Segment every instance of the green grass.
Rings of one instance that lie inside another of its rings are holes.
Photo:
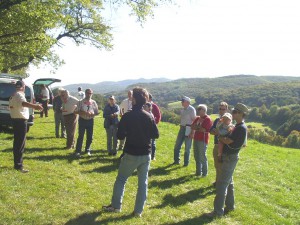
[[[288,149],[261,144],[255,141],[248,141],[248,146],[240,153],[240,159],[235,172],[236,210],[223,218],[215,220],[209,220],[203,217],[203,213],[212,210],[215,192],[211,185],[215,176],[212,159],[212,141],[208,148],[209,167],[209,176],[205,178],[198,178],[194,176],[195,166],[192,153],[190,167],[174,166],[169,166],[173,161],[173,148],[179,126],[166,123],[160,123],[159,128],[161,136],[157,141],[157,160],[152,162],[149,180],[149,187],[147,203],[142,218],[132,218],[130,215],[133,210],[137,184],[136,176],[129,177],[126,187],[122,213],[106,213],[101,211],[101,206],[110,203],[112,188],[117,174],[118,162],[117,158],[107,156],[106,149],[106,137],[103,125],[103,118],[97,117],[95,123],[95,128],[93,145],[94,153],[92,157],[84,156],[79,160],[73,158],[72,150],[64,150],[65,140],[54,138],[54,127],[53,114],[43,119],[36,118],[35,123],[28,134],[24,164],[31,171],[27,174],[22,174],[12,169],[13,164],[12,151],[12,133],[0,133],[0,225],[31,224],[81,224],[85,225],[94,224],[171,224],[299,224],[300,169],[299,165],[300,153],[299,149]]]

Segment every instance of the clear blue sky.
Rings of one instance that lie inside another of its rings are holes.
[[[104,50],[100,51],[88,46],[77,47],[68,41],[64,42],[65,47],[57,50],[61,58],[65,60],[66,64],[59,68],[56,74],[50,74],[50,69],[46,67],[38,69],[31,67],[29,81],[42,77],[54,77],[62,79],[63,85],[74,83],[95,83],[103,81],[116,81],[128,79],[163,77],[172,79],[196,77],[214,77],[237,74],[272,75],[300,76],[300,1],[295,0],[178,0],[176,5],[162,6],[156,9],[154,19],[149,18],[142,28],[136,21],[134,17],[128,17],[128,11],[124,8],[107,14],[113,28],[114,42],[114,49],[108,52]]]

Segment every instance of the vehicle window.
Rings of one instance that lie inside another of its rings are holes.
[[[0,83],[0,100],[5,101],[9,101],[9,98],[13,95],[16,90],[15,85],[10,83]],[[25,92],[25,96],[27,101],[30,102],[31,100],[31,91],[29,87],[27,86],[26,85]]]

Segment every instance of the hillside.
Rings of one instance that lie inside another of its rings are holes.
[[[79,86],[83,88],[83,90],[87,88],[92,88],[94,92],[94,93],[103,94],[108,93],[113,91],[116,92],[124,92],[127,87],[134,84],[139,83],[160,83],[169,81],[171,80],[164,78],[160,78],[146,79],[140,78],[142,79],[136,79],[119,81],[115,82],[111,81],[106,81],[93,84],[87,83],[73,84],[64,86],[64,88],[68,90],[73,93],[78,91],[76,90]]]
[[[73,157],[73,150],[64,150],[65,139],[56,139],[54,132],[54,118],[51,110],[49,117],[41,119],[37,116],[35,124],[29,132],[26,145],[24,164],[31,171],[26,175],[13,170],[12,143],[13,134],[9,133],[0,133],[0,174],[1,178],[0,187],[0,224],[6,225],[15,224],[21,225],[38,224],[94,225],[98,224],[117,225],[131,225],[135,224],[148,225],[235,224],[250,224],[254,225],[277,224],[299,224],[300,219],[299,208],[300,185],[299,168],[300,153],[299,149],[290,149],[261,144],[253,140],[249,140],[246,148],[241,151],[239,161],[234,176],[235,188],[236,210],[223,218],[214,220],[205,219],[202,214],[212,210],[215,190],[211,185],[215,178],[212,157],[212,138],[208,147],[209,173],[206,178],[195,177],[195,163],[192,150],[189,167],[177,166],[169,166],[173,161],[173,148],[179,127],[168,123],[159,123],[160,137],[157,141],[157,154],[156,161],[151,162],[148,197],[142,218],[133,218],[131,214],[133,210],[137,188],[137,176],[135,172],[128,180],[121,213],[106,213],[101,210],[102,205],[108,204],[111,198],[113,185],[116,177],[119,161],[117,157],[108,156],[106,150],[106,135],[103,126],[103,118],[99,116],[95,118],[94,137],[92,146],[93,154],[90,158],[86,154],[79,160]]]

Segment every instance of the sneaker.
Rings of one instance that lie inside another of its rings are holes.
[[[77,157],[80,157],[80,153],[75,153],[76,158]]]
[[[180,163],[178,162],[174,162],[170,165],[180,165]]]
[[[156,161],[156,158],[154,157],[150,160],[155,161]]]
[[[107,206],[102,206],[102,209],[107,212],[121,212],[121,210],[119,209],[114,208],[111,204]]]
[[[90,151],[88,151],[87,154],[89,156],[91,156],[92,155]]]
[[[15,169],[22,173],[28,173],[29,171],[29,170],[23,168],[17,169]]]
[[[143,214],[134,212],[133,211],[132,216],[139,218],[143,217],[142,216],[142,215]]]
[[[224,215],[228,214],[233,211],[234,211],[234,207],[233,209],[225,207],[224,210]]]

